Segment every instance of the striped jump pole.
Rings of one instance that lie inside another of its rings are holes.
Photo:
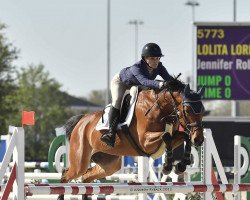
[[[96,194],[127,194],[150,193],[161,193],[170,194],[179,193],[202,192],[233,192],[250,191],[250,184],[212,184],[208,185],[200,184],[173,183],[159,182],[160,183],[153,182],[147,183],[134,183],[112,184],[104,184],[106,185],[98,184],[77,184],[73,185],[73,184],[52,185],[44,184],[31,184],[25,186],[25,192],[27,196],[38,195],[51,194],[80,195],[85,194],[89,195]]]
[[[89,200],[138,200],[138,195],[119,195],[113,194],[115,195],[91,195],[86,198]],[[51,195],[35,195],[26,197],[25,200],[56,200],[58,199],[58,195],[53,195],[49,194]],[[83,200],[83,196],[81,195],[73,195],[75,196],[69,195],[65,195],[64,198],[64,200]],[[14,197],[10,195],[8,199],[9,200],[17,200],[13,198]]]

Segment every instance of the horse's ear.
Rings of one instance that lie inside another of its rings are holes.
[[[186,97],[189,96],[190,92],[190,87],[188,83],[186,86],[185,84],[184,93],[184,94]]]
[[[202,96],[205,90],[204,86],[203,88],[202,86],[197,93],[198,95]]]

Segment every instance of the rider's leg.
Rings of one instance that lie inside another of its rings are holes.
[[[111,89],[112,103],[110,108],[109,117],[109,131],[103,134],[101,138],[101,140],[107,144],[109,146],[114,147],[117,126],[119,122],[120,112],[120,108],[122,100],[123,95],[126,90],[127,89],[125,84],[122,83],[119,77],[119,74],[116,74],[112,80],[111,83]]]
[[[120,112],[120,110],[115,108],[116,107],[111,106],[109,113],[109,131],[107,132],[102,135],[101,140],[107,144],[109,146],[114,147],[116,132],[118,131],[116,131],[119,120]]]

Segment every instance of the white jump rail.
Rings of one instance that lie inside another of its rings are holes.
[[[60,173],[42,173],[26,172],[24,175],[25,179],[31,179],[35,180],[44,179],[53,179],[60,180],[62,174]],[[129,181],[138,182],[138,175],[136,174],[113,174],[115,175],[108,176],[107,175],[106,180],[114,180]],[[5,176],[5,178],[9,178],[10,177],[10,173],[6,173]],[[79,179],[80,181],[80,178]]]
[[[48,168],[49,164],[48,162],[25,162],[24,165],[25,168]],[[12,162],[8,164],[10,165],[8,166],[13,167],[14,165],[14,163]],[[64,163],[61,162],[60,165],[62,168],[64,165]],[[55,166],[56,163],[54,161],[53,165]],[[1,167],[1,163],[0,165]]]
[[[13,187],[14,199],[15,199],[19,200],[24,199],[24,150],[24,129],[21,127],[14,127],[10,126],[9,129],[9,133],[12,133],[12,136],[10,140],[9,146],[7,150],[3,159],[1,168],[0,169],[0,183],[2,183],[5,173],[6,170],[11,159],[12,153],[13,155],[13,161],[17,164],[13,166],[12,173],[12,174],[9,179],[5,188],[1,199],[3,200],[7,200],[12,187],[12,181],[13,183]]]

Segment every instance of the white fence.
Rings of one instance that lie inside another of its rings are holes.
[[[236,182],[241,180],[237,178],[234,185],[224,185],[229,183],[228,182],[213,139],[211,129],[204,129],[205,140],[202,152],[202,159],[200,160],[201,164],[202,182],[197,185],[183,185],[177,189],[177,186],[157,186],[156,182],[165,182],[167,176],[162,176],[159,181],[152,166],[152,160],[147,158],[141,157],[138,158],[138,180],[141,184],[147,182],[150,173],[155,185],[145,185],[138,187],[138,191],[134,191],[131,193],[140,193],[138,199],[143,200],[147,198],[147,192],[152,192],[159,193],[153,198],[156,199],[160,196],[164,199],[166,193],[176,193],[195,192],[199,191],[204,193],[206,200],[212,200],[211,191],[228,191],[226,198],[229,200],[233,200],[235,195],[231,192],[244,191],[249,190],[249,185],[240,185]],[[24,132],[23,128],[16,128],[16,127],[10,130],[13,134],[9,144],[9,147],[3,160],[0,173],[0,180],[1,182],[6,174],[6,169],[11,160],[11,156],[13,151],[13,161],[15,164],[9,179],[9,185],[7,184],[4,190],[2,198],[3,200],[8,199],[4,196],[10,192],[11,184],[13,181],[13,199],[19,199],[21,200],[25,198],[24,187],[25,174],[24,173]],[[238,177],[245,173],[249,164],[248,153],[236,143],[235,151],[238,151],[235,153],[236,159],[234,172]],[[223,184],[214,186],[212,183],[212,159],[214,159],[218,173]],[[36,189],[35,186],[30,186],[28,189],[26,185],[26,191],[33,192],[37,190],[42,190],[46,193],[48,192],[48,188],[42,188],[42,186],[36,186],[40,189]],[[243,166],[240,165],[241,161],[241,156],[243,156],[244,160]],[[185,199],[181,194],[179,199]],[[133,186],[133,188],[137,188],[137,186]],[[203,190],[206,186],[207,190]],[[197,163],[194,163],[195,168]],[[132,190],[127,188],[126,190]]]

